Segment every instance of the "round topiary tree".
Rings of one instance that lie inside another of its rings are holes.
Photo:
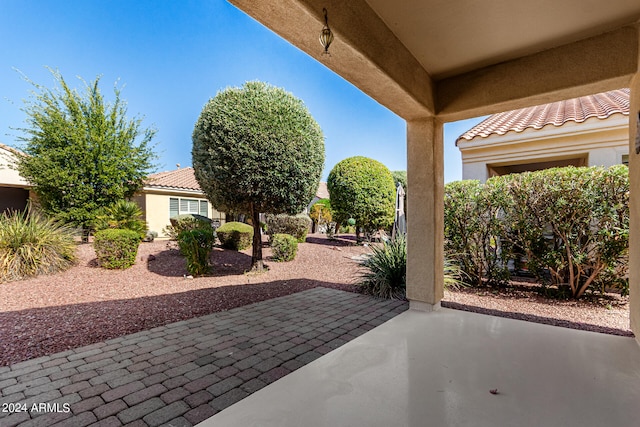
[[[259,271],[263,268],[259,213],[279,213],[296,214],[301,213],[315,195],[324,165],[324,139],[321,129],[302,102],[286,91],[260,82],[249,82],[240,88],[229,88],[219,93],[204,106],[193,133],[193,165],[197,182],[215,207],[221,211],[247,212],[250,216],[254,229],[252,259],[252,268]]]
[[[395,188],[393,176],[387,167],[375,160],[360,156],[345,159],[336,164],[330,173],[327,182],[334,218],[343,221],[348,218],[355,219],[357,236],[360,240],[359,229],[363,228],[365,232],[388,227],[393,224],[395,207]]]

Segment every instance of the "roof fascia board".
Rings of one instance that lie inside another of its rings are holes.
[[[438,115],[446,121],[453,121],[569,99],[629,86],[632,77],[638,68],[638,25],[635,24],[593,37],[442,80],[436,83],[436,102]]]

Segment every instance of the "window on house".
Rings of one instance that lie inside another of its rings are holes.
[[[208,203],[206,200],[196,199],[174,198],[169,198],[170,217],[174,217],[181,214],[198,214],[204,216],[208,216]]]
[[[622,155],[622,164],[627,165],[628,167],[629,163],[629,155]]]

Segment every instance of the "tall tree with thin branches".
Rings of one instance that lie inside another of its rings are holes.
[[[153,170],[156,157],[151,142],[156,132],[153,128],[143,129],[141,117],[128,118],[126,104],[120,97],[120,89],[114,85],[114,101],[106,102],[99,88],[100,76],[90,83],[84,82],[84,91],[80,92],[70,87],[59,72],[51,70],[58,87],[50,89],[32,82],[35,90],[23,109],[27,116],[27,126],[21,129],[24,155],[18,159],[17,168],[21,175],[31,184],[43,211],[65,222],[81,227],[86,237],[99,210],[120,200],[129,198],[142,187],[145,177]]]

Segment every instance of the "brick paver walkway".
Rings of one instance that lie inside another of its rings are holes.
[[[325,288],[317,288],[203,317],[179,322],[95,344],[31,360],[0,368],[0,427],[57,426],[193,426],[265,386],[338,347],[407,309],[407,302],[380,300],[357,294]]]

